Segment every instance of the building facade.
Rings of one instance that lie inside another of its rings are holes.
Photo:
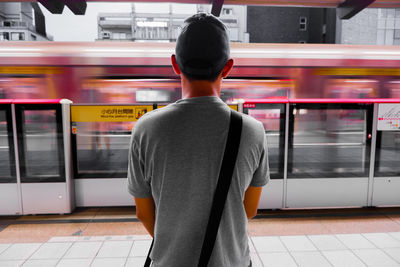
[[[269,7],[247,6],[247,29],[250,39],[250,43],[335,43],[336,37],[336,9],[316,8],[278,7]]]
[[[174,13],[172,9],[172,4],[169,5],[169,12],[165,13],[140,13],[135,11],[135,4],[132,4],[132,11],[128,13],[99,13],[98,18],[98,41],[104,40],[111,41],[139,41],[175,42],[178,36],[185,18],[190,16],[194,13],[180,14]],[[246,17],[246,7],[242,6],[224,6],[221,13],[220,19],[225,23],[228,29],[231,42],[248,42],[248,35],[246,32],[247,24]],[[210,12],[211,7],[208,5],[196,5],[197,12]]]
[[[51,41],[52,37],[47,35],[45,32],[44,19],[41,21],[44,23],[34,23],[33,10],[32,4],[28,2],[16,3],[0,3],[0,41]],[[35,18],[37,22],[40,21],[40,13]],[[39,26],[42,29],[38,29]]]
[[[346,44],[385,45],[400,45],[400,9],[366,9],[347,21],[342,21],[341,43]]]

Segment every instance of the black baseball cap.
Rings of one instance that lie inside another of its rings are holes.
[[[198,13],[188,18],[184,21],[184,25],[180,34],[177,39],[175,53],[177,63],[182,72],[182,73],[195,76],[205,76],[214,75],[220,73],[229,59],[230,53],[229,38],[226,26],[216,17],[210,14],[204,13]]]

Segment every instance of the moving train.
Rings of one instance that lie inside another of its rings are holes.
[[[7,194],[0,194],[0,201],[10,201],[12,193],[16,204],[0,214],[66,213],[72,207],[133,205],[133,201],[125,189],[128,149],[130,132],[136,120],[143,114],[156,108],[160,108],[180,98],[180,82],[170,66],[170,57],[174,50],[174,44],[112,43],[10,43],[0,45],[0,153],[1,161],[0,192],[8,192],[9,199],[3,199]],[[393,47],[328,45],[232,44],[231,54],[236,64],[229,78],[224,80],[221,96],[231,107],[256,118],[264,124],[269,145],[271,181],[263,191],[260,208],[264,209],[400,205],[400,170],[397,163],[400,159],[400,127],[387,130],[379,129],[377,120],[383,109],[398,109],[400,101],[400,49]],[[92,116],[96,110],[101,114],[122,114],[132,116],[132,120],[109,120]],[[43,165],[43,159],[54,164],[54,169]],[[71,100],[36,100],[66,98]],[[5,100],[1,99],[34,99],[30,100]]]
[[[179,77],[175,75],[170,64],[170,57],[174,50],[174,43],[127,43],[105,42],[82,43],[44,42],[3,42],[0,47],[0,98],[67,98],[76,103],[129,103],[172,102],[180,98],[180,84]],[[396,46],[364,46],[293,44],[248,44],[232,43],[231,53],[235,66],[228,79],[223,82],[222,97],[226,102],[242,98],[258,99],[278,98],[400,98],[400,49]]]

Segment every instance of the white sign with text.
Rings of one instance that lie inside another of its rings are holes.
[[[391,131],[395,130],[400,131],[400,104],[379,104],[378,113],[378,122],[377,129],[380,131]]]

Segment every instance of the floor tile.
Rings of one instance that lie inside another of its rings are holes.
[[[65,254],[67,250],[71,247],[72,243],[68,243],[66,242],[64,243],[46,243],[41,246],[30,258],[31,259],[59,259]]]
[[[260,253],[259,255],[261,260],[264,265],[264,266],[269,267],[269,266],[274,267],[297,267],[297,265],[293,259],[288,252],[276,252],[274,253]]]
[[[343,234],[339,235],[336,235],[336,236],[344,245],[350,249],[359,249],[376,248],[375,246],[364,237],[360,234]]]
[[[91,267],[124,267],[127,260],[126,258],[95,258],[90,266]]]
[[[386,233],[370,233],[366,234],[363,234],[363,236],[373,243],[376,247],[381,248],[393,248],[397,247],[400,248],[400,241],[398,240]]]
[[[396,239],[400,241],[400,232],[389,232],[388,234],[395,238]]]
[[[37,260],[29,260],[25,261],[22,267],[54,267],[57,265],[58,259],[39,259]]]
[[[320,250],[343,250],[348,249],[333,235],[310,235],[308,237],[316,247]]]
[[[84,258],[91,258],[95,257],[100,248],[102,244],[102,242],[75,242],[69,249],[63,257],[65,259],[70,259],[75,258],[73,259]]]
[[[99,251],[97,255],[97,257],[102,258],[123,258],[121,257],[127,258],[131,249],[133,242],[134,241],[105,241]]]
[[[132,248],[130,252],[130,256],[128,257],[138,257],[142,256],[146,257],[148,254],[152,241],[150,240],[137,240],[139,241],[134,241],[133,244]]]
[[[386,248],[388,249],[383,249],[384,251],[400,264],[400,248]]]
[[[147,257],[134,257],[132,258],[128,258],[128,259],[125,266],[128,267],[142,267],[144,265],[146,258]]]
[[[250,253],[252,263],[252,267],[263,267],[262,263],[257,253]]]
[[[350,251],[348,250],[339,250],[337,251],[322,251],[322,253],[334,267],[365,267],[366,265],[356,256]]]
[[[78,241],[76,240],[80,237],[76,236],[64,236],[60,237],[53,237],[46,242],[57,242],[55,243],[64,242],[73,242]]]
[[[0,261],[0,266],[3,267],[20,267],[23,263],[26,260],[15,260],[13,261]]]
[[[353,251],[363,262],[367,264],[367,266],[374,267],[399,267],[400,265],[400,264],[395,261],[381,250],[379,249],[361,249],[359,250],[353,250]]]
[[[255,248],[258,253],[265,252],[287,252],[286,248],[282,242],[279,237],[253,237],[251,238],[254,244]]]
[[[317,249],[312,243],[306,236],[282,236],[280,237],[286,248],[290,251],[316,251]]]
[[[40,243],[24,243],[20,244],[14,244],[0,254],[0,260],[20,260],[29,258],[42,244]]]
[[[59,263],[58,263],[56,267],[89,267],[93,259],[61,259]]]
[[[0,244],[0,254],[5,251],[5,250],[11,246],[11,244]]]
[[[249,236],[248,241],[249,249],[250,253],[255,253],[256,251],[255,247],[254,246],[253,242],[250,238]]]
[[[291,252],[292,257],[294,258],[296,263],[301,267],[309,267],[313,266],[317,267],[330,267],[331,265],[320,252]]]

